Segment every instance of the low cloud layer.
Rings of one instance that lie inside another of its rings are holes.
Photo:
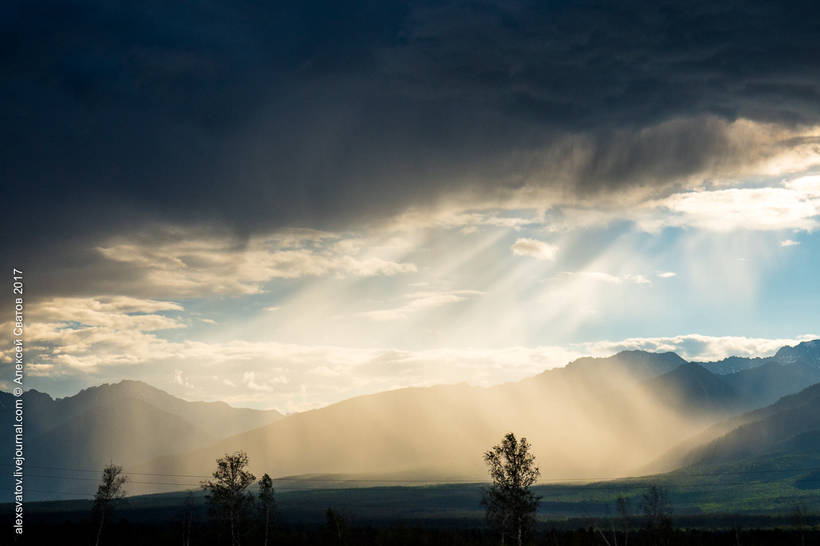
[[[618,341],[604,341],[585,344],[581,344],[583,348],[595,354],[633,350],[641,350],[653,352],[676,352],[685,359],[700,361],[718,361],[730,356],[751,357],[760,357],[771,356],[781,347],[796,344],[803,341],[818,339],[819,335],[805,335],[791,339],[786,338],[782,339],[754,338],[735,336],[709,336],[696,334],[667,337],[647,338],[635,338]]]
[[[52,393],[65,395],[97,382],[103,377],[110,381],[120,378],[142,379],[189,399],[225,399],[235,404],[295,411],[316,407],[356,395],[402,387],[465,382],[484,386],[523,379],[551,368],[559,367],[582,355],[605,356],[624,350],[673,351],[690,360],[715,360],[730,356],[767,356],[780,347],[816,337],[808,335],[792,339],[778,339],[692,335],[530,347],[513,346],[490,349],[451,348],[411,350],[382,347],[352,347],[235,340],[174,340],[166,334],[188,328],[189,318],[180,305],[162,301],[127,298],[86,299],[74,298],[50,301],[31,310],[38,320],[27,327],[27,353],[30,382]],[[11,362],[11,353],[0,353],[3,363]],[[459,297],[469,297],[475,294],[461,293]],[[70,392],[55,392],[56,387]]]

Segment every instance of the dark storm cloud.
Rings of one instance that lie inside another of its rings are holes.
[[[221,226],[240,236],[290,225],[332,228],[397,212],[409,205],[423,206],[450,192],[472,188],[487,193],[528,184],[562,183],[582,195],[699,172],[729,149],[722,120],[744,118],[790,125],[817,123],[820,112],[820,11],[813,2],[784,4],[733,2],[730,7],[711,2],[646,3],[425,3],[375,2],[358,4],[302,2],[287,7],[275,2],[14,2],[2,8],[0,111],[3,123],[0,175],[14,199],[3,216],[4,246],[34,260],[34,253],[88,265],[94,241],[154,222]],[[544,173],[571,168],[561,163],[579,147],[587,152],[569,177],[543,177]]]

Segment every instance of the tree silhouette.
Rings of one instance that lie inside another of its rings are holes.
[[[125,497],[125,489],[124,487],[128,480],[127,474],[125,475],[121,466],[110,464],[104,467],[103,472],[102,480],[94,497],[93,510],[94,516],[99,520],[98,524],[95,544],[99,546],[106,515],[110,515],[116,503]]]
[[[801,546],[805,546],[805,535],[807,514],[807,510],[802,504],[798,503],[794,508],[791,515],[792,523],[799,533]]]
[[[624,536],[624,546],[628,546],[630,518],[631,517],[629,503],[628,499],[621,495],[620,494],[617,498],[615,503],[617,512],[621,519]]]
[[[275,507],[274,491],[272,479],[266,472],[259,482],[259,490],[258,497],[261,508],[264,513],[264,546],[267,546],[268,542],[271,515]]]
[[[187,492],[183,505],[182,516],[182,542],[183,546],[190,546],[193,523],[195,512],[195,502],[192,490]]]
[[[643,494],[641,498],[641,508],[646,519],[646,523],[650,536],[654,537],[654,542],[661,544],[668,542],[672,527],[671,513],[672,513],[671,505],[666,489],[661,486],[653,484]]]
[[[651,529],[660,529],[671,525],[671,506],[666,489],[658,485],[652,484],[643,494],[641,500],[641,508],[647,520],[647,526]]]
[[[347,538],[348,520],[350,518],[343,513],[330,507],[328,507],[325,514],[326,516],[326,526],[328,531],[339,546],[344,546],[348,542]]]
[[[513,433],[508,433],[499,445],[494,446],[483,455],[488,467],[493,484],[485,491],[482,503],[486,506],[486,516],[490,526],[500,531],[503,545],[508,533],[512,532],[518,545],[522,545],[524,536],[530,529],[534,521],[534,517],[540,497],[533,494],[530,488],[537,480],[541,472],[535,464],[535,457],[530,451],[530,445],[525,437],[518,441]]]
[[[257,480],[254,475],[246,470],[248,463],[248,455],[243,451],[239,451],[232,454],[227,454],[223,457],[217,459],[217,469],[213,474],[214,479],[202,483],[202,488],[207,492],[206,499],[210,505],[211,513],[226,519],[229,523],[232,546],[240,546],[241,524],[243,517],[253,502],[253,498],[246,489]]]

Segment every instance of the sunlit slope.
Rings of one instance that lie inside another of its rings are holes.
[[[766,369],[750,368],[719,376],[672,353],[656,354],[630,350],[606,359],[585,358],[520,382],[488,388],[460,385],[402,389],[348,400],[328,407],[291,416],[272,424],[181,455],[160,458],[141,468],[150,472],[207,475],[218,456],[241,449],[248,452],[253,470],[278,476],[319,473],[415,473],[421,479],[472,479],[486,476],[481,454],[509,430],[528,437],[544,470],[543,479],[599,479],[640,473],[688,438],[710,441],[726,430],[712,427],[734,413],[757,407],[760,401],[790,393],[820,379],[820,371],[805,354],[783,363],[753,358]]]
[[[101,465],[111,461],[125,466],[128,472],[152,472],[130,482],[130,493],[136,494],[194,487],[213,470],[216,457],[242,448],[250,453],[253,470],[277,476],[331,474],[354,475],[358,478],[396,476],[396,483],[485,478],[482,453],[509,431],[530,438],[546,479],[598,479],[679,469],[692,447],[704,445],[746,422],[747,416],[726,421],[729,416],[746,412],[820,381],[816,342],[778,350],[778,359],[748,359],[758,367],[747,367],[731,362],[742,370],[718,375],[673,353],[656,354],[630,350],[608,358],[584,358],[519,382],[486,388],[458,385],[402,389],[351,399],[328,407],[283,418],[278,413],[232,408],[223,403],[186,402],[140,382],[129,381],[87,389],[74,396],[56,400],[32,390],[25,394],[28,477],[34,479],[33,465],[42,463],[43,487],[30,484],[31,499],[60,494],[93,492]],[[0,392],[1,412],[9,427],[14,397]],[[9,451],[11,435],[3,441]]]
[[[253,470],[279,475],[325,472],[338,473],[417,471],[423,475],[484,478],[483,452],[509,430],[528,437],[545,469],[544,478],[617,476],[628,472],[654,458],[683,437],[702,429],[718,417],[704,415],[700,407],[692,414],[681,404],[668,405],[647,387],[646,376],[667,371],[683,360],[676,356],[644,354],[630,366],[630,360],[622,355],[608,359],[582,359],[560,370],[553,370],[524,381],[486,389],[464,385],[404,389],[351,399],[319,410],[298,414],[250,432],[244,433],[191,453],[161,458],[142,468],[152,472],[184,474],[206,474],[212,470],[216,457],[240,449],[248,452]]]

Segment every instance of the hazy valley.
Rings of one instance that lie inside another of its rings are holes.
[[[820,382],[820,341],[782,348],[774,356],[762,359],[731,358],[721,362],[691,363],[671,353],[623,352],[608,358],[584,358],[519,382],[483,388],[460,385],[400,389],[351,399],[312,411],[285,416],[273,411],[236,409],[221,403],[186,402],[140,382],[129,381],[87,389],[74,396],[56,400],[35,391],[25,393],[29,500],[91,495],[96,487],[98,469],[113,460],[135,476],[128,493],[139,494],[198,488],[198,482],[210,475],[216,458],[239,449],[248,452],[253,472],[286,479],[277,486],[286,489],[455,482],[481,482],[487,479],[481,453],[510,429],[531,440],[545,483],[572,480],[589,482],[690,468],[716,468],[744,463],[751,469],[779,457],[802,461],[795,476],[808,469],[820,439],[820,395],[813,384]],[[0,397],[6,422],[10,421],[11,394]]]

